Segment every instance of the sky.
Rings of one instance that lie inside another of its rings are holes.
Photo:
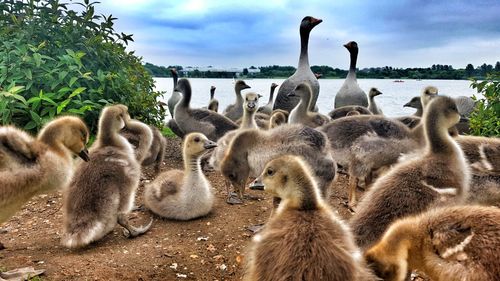
[[[97,4],[95,12],[116,17],[115,30],[133,35],[134,41],[127,47],[148,62],[159,65],[238,67],[277,65],[297,65],[300,47],[299,24],[303,16],[312,16],[323,20],[311,33],[309,45],[309,59],[311,65],[326,65],[336,68],[347,69],[349,65],[349,54],[342,45],[353,40],[359,44],[358,68],[383,66],[404,67],[428,67],[434,64],[452,65],[456,68],[464,68],[469,62],[476,66],[484,63],[493,64],[500,59],[500,0],[405,0],[393,1],[379,0],[375,1],[313,0],[292,1],[282,0],[222,0],[218,1],[198,0],[101,0],[102,4]]]

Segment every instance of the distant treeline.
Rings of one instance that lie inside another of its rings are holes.
[[[450,65],[444,65],[436,64],[426,68],[396,68],[388,66],[382,67],[375,67],[360,69],[357,70],[357,78],[394,79],[466,79],[472,78],[481,79],[485,78],[487,74],[500,73],[500,63],[498,60],[494,66],[486,63],[476,67],[469,63],[464,69],[455,69]],[[253,78],[286,78],[293,74],[296,68],[292,66],[282,66],[274,65],[272,66],[257,67],[261,72],[249,72],[247,68],[243,69],[240,77]],[[325,66],[312,66],[311,68],[314,73],[321,74],[322,78],[345,78],[348,72],[347,70]],[[169,69],[174,67],[179,71],[183,69],[182,66],[157,66],[147,62],[144,67],[155,77],[171,77]],[[225,72],[203,72],[195,70],[188,73],[188,77],[199,78],[231,78],[233,74]],[[254,65],[248,69],[258,69]],[[178,73],[182,76],[182,73]]]

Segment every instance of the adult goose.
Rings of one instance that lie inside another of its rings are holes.
[[[310,110],[313,110],[316,104],[319,92],[319,82],[310,68],[308,56],[308,43],[311,30],[317,25],[323,21],[310,16],[305,16],[300,25],[301,50],[300,53],[298,67],[294,74],[283,82],[278,91],[276,99],[274,103],[273,109],[282,109],[289,112],[299,103],[300,97],[289,97],[288,94],[294,90],[299,84],[305,82],[309,84],[313,92],[313,96]]]
[[[181,137],[192,132],[201,132],[211,140],[216,141],[227,132],[238,128],[239,126],[226,117],[222,115],[207,109],[194,109],[190,108],[190,104],[192,92],[189,80],[183,78],[179,80],[177,88],[182,94],[182,98],[176,106],[174,112],[174,118],[169,121],[168,126],[174,131],[180,131],[184,134]]]
[[[264,113],[270,115],[272,114],[273,104],[273,100],[275,88],[279,85],[275,83],[272,83],[271,86],[270,91],[270,95],[269,100],[267,104],[263,106],[258,109],[258,112]]]
[[[171,96],[168,100],[167,103],[169,111],[172,117],[174,116],[174,110],[175,106],[179,101],[181,98],[181,94],[178,90],[177,92],[176,88],[178,80],[178,76],[177,72],[175,68],[171,68],[173,69],[170,69],[172,77],[173,77],[173,91]]]
[[[351,41],[343,46],[350,52],[350,66],[348,74],[342,86],[335,97],[334,104],[334,108],[338,108],[343,106],[352,105],[358,105],[368,107],[368,101],[366,93],[360,88],[357,82],[356,75],[356,65],[359,48],[355,41]]]

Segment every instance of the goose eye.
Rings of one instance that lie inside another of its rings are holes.
[[[228,175],[228,176],[230,180],[234,180],[235,179],[235,175],[232,173]]]
[[[274,173],[275,172],[271,169],[268,169],[266,172],[266,173],[268,176],[272,176]]]
[[[194,140],[195,142],[199,142],[200,140],[200,138],[199,137],[195,137]]]

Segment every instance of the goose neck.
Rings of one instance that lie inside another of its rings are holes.
[[[350,65],[349,70],[348,77],[356,78],[356,67],[358,52],[357,50],[350,50]]]
[[[257,126],[254,118],[255,112],[256,111],[252,111],[244,110],[243,114],[242,121],[240,128],[248,129],[253,128],[257,128]]]
[[[185,152],[184,155],[184,164],[185,172],[188,174],[195,174],[201,172],[201,162],[200,157],[199,157],[196,155],[192,155]]]
[[[424,127],[428,149],[433,153],[443,154],[444,153],[449,155],[453,153],[452,140],[448,133],[448,129],[440,123],[443,121],[435,118],[425,118]]]
[[[306,67],[309,68],[308,51],[308,44],[310,32],[309,31],[301,30],[300,34],[301,42],[301,46],[299,60],[298,68]]]

